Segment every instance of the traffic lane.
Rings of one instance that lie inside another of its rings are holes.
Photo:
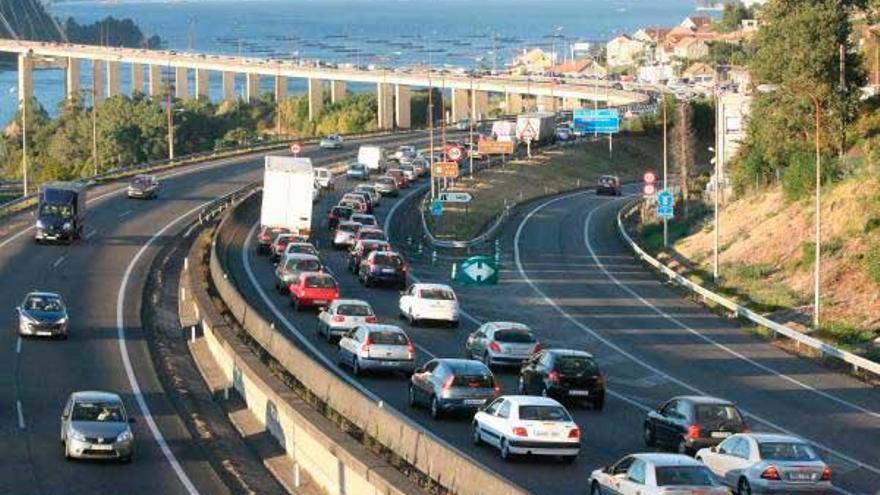
[[[876,476],[876,449],[859,439],[876,438],[874,418],[808,390],[795,389],[790,381],[735,357],[679,327],[609,281],[590,257],[585,257],[584,223],[594,210],[589,238],[598,260],[628,279],[637,292],[652,286],[650,297],[669,313],[678,313],[677,319],[703,331],[723,334],[728,344],[755,362],[771,368],[778,362],[785,362],[787,371],[797,370],[794,379],[823,388],[833,395],[862,388],[870,402],[877,394],[859,382],[788,354],[744,332],[733,324],[682,298],[664,287],[630,256],[613,231],[617,207],[611,204],[595,210],[587,207],[588,197],[573,197],[550,205],[524,226],[521,256],[525,274],[563,311],[630,353],[621,364],[625,367],[635,360],[661,371],[640,396],[662,400],[671,395],[667,391],[671,388],[678,393],[693,393],[697,390],[733,400],[765,423],[761,427],[777,426],[799,434],[827,448],[823,455],[850,479],[838,481],[842,486],[869,487],[880,484]],[[567,275],[545,273],[549,250],[540,243],[554,227],[563,243],[563,260],[550,260],[565,264]],[[623,301],[628,308],[622,312],[618,305],[608,310],[607,301]],[[857,460],[869,464],[868,468],[854,472]],[[579,213],[559,221],[566,210]],[[694,358],[711,366],[693,365]],[[635,394],[640,391],[630,388],[629,393]],[[815,421],[818,414],[824,421]]]

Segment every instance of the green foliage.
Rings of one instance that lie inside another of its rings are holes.
[[[801,264],[805,266],[811,266],[814,264],[816,251],[815,250],[815,242],[809,241],[804,242],[801,248],[802,252]]]
[[[866,330],[860,330],[844,322],[833,321],[824,323],[816,334],[816,335],[825,340],[845,346],[857,346],[871,341],[873,337],[873,332]]]
[[[789,161],[782,175],[782,184],[785,195],[788,200],[797,200],[814,193],[816,185],[816,160],[815,155],[807,152],[798,151],[791,154]],[[839,177],[838,161],[824,156],[821,167],[821,178],[823,185]]]
[[[713,65],[747,65],[754,54],[754,46],[749,43],[733,43],[722,41],[712,42],[708,44],[709,52],[704,61]]]
[[[866,259],[866,266],[869,276],[874,282],[876,284],[880,285],[880,246],[874,246],[869,252],[865,259]]]
[[[739,29],[741,25],[741,21],[754,18],[752,10],[745,6],[740,0],[734,3],[725,5],[722,17],[716,24],[716,29],[722,32],[730,32]]]
[[[64,29],[69,40],[74,43],[89,44],[111,46],[157,48],[161,47],[161,39],[157,36],[146,37],[138,26],[130,19],[119,19],[109,16],[103,19],[87,25],[80,25],[72,17],[66,20]]]

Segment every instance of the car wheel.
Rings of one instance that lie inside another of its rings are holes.
[[[646,424],[643,431],[643,439],[646,446],[652,447],[656,445],[656,438],[654,430],[650,425]]]
[[[407,318],[410,326],[412,327],[416,327],[418,323],[418,321],[414,316],[411,311],[409,312],[408,313]]]
[[[500,455],[503,460],[508,461],[512,459],[512,455],[509,449],[508,441],[502,438],[500,448]]]
[[[415,395],[415,391],[413,385],[408,386],[408,405],[411,407],[416,407],[417,403]]]
[[[437,420],[441,418],[442,412],[440,406],[439,401],[436,396],[433,396],[431,400],[430,407],[430,414],[432,419]]]
[[[737,485],[737,495],[751,495],[752,491],[749,483],[746,478],[740,478],[740,479]]]
[[[480,446],[482,443],[482,439],[478,423],[474,422],[472,430],[472,441],[475,446]]]
[[[64,442],[63,445],[63,450],[64,458],[69,461],[73,459],[70,453],[66,442]]]
[[[602,495],[600,486],[599,486],[598,482],[593,482],[591,486],[590,493],[590,495]]]

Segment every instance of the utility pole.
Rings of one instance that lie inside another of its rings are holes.
[[[820,299],[821,249],[821,148],[820,144],[821,122],[821,109],[819,99],[814,95],[812,96],[815,109],[815,151],[816,155],[815,176],[816,185],[815,194],[815,247],[814,276],[814,314],[813,323],[814,329],[818,329],[820,324]]]
[[[99,168],[97,138],[97,101],[96,96],[97,90],[96,86],[93,82],[92,87],[92,111],[91,109],[92,117],[92,153],[94,172],[97,176]]]
[[[473,77],[470,78],[471,102],[471,118],[469,124],[469,146],[468,150],[469,164],[469,174],[472,179],[473,177],[473,173],[474,169],[472,148],[474,144],[474,124],[477,116],[476,113],[476,95],[474,91],[474,82]]]
[[[433,105],[433,89],[431,76],[432,72],[430,61],[430,51],[429,54],[428,81],[429,84],[428,101],[428,109],[427,109],[429,133],[429,145],[430,153],[429,157],[431,189],[431,199],[434,200],[436,195],[436,183],[434,175],[434,128]]]
[[[22,172],[23,196],[27,196],[28,186],[28,176],[27,172],[28,167],[27,154],[28,156],[27,139],[27,99],[28,92],[25,91],[24,94],[20,95],[21,100],[22,118]],[[19,77],[23,77],[21,74]]]
[[[724,119],[723,105],[720,90],[716,87],[716,132],[715,155],[715,179],[714,202],[714,225],[713,242],[714,246],[713,259],[713,280],[717,283],[719,276],[719,258],[720,228],[720,212],[719,212],[721,188],[721,169],[723,134],[723,117]]]
[[[668,154],[667,151],[667,112],[666,97],[664,92],[663,103],[663,191],[667,191]],[[668,222],[665,216],[663,218],[663,236],[664,248],[668,248]]]
[[[172,90],[170,82],[166,86],[166,108],[168,132],[169,161],[173,161],[175,156],[174,147],[174,135],[173,118],[172,99],[171,94]]]

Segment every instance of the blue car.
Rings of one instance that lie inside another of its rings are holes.
[[[357,179],[364,180],[369,177],[369,170],[366,165],[358,163],[350,164],[346,172],[346,177],[350,179]]]

